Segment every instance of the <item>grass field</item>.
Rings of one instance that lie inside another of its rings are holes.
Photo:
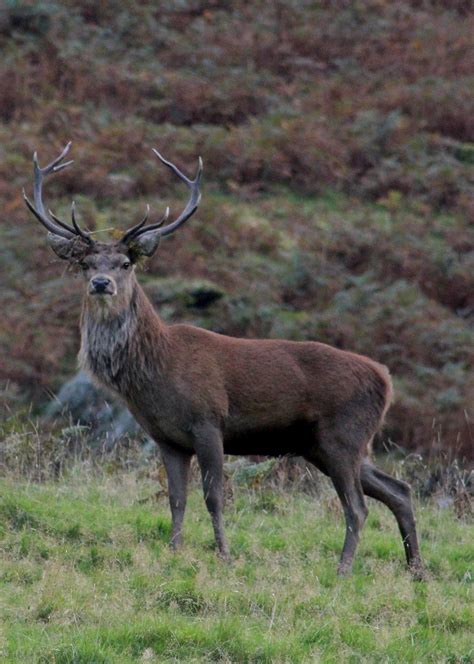
[[[186,546],[175,555],[167,547],[170,525],[166,496],[153,497],[157,484],[132,472],[92,477],[78,469],[62,480],[37,484],[3,478],[0,483],[0,660],[5,663],[36,662],[61,664],[93,664],[143,662],[443,662],[465,664],[474,661],[472,605],[470,601],[474,558],[473,526],[457,518],[450,508],[440,510],[433,502],[416,505],[423,552],[430,574],[428,583],[413,582],[404,568],[401,542],[392,516],[382,507],[372,503],[352,577],[337,579],[335,569],[343,534],[343,520],[333,492],[324,483],[319,496],[236,486],[225,514],[231,547],[232,564],[221,563],[214,554],[210,524],[197,486],[192,490],[186,521]]]

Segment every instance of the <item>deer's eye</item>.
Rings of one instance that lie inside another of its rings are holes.
[[[85,262],[83,261],[79,263],[81,270],[86,271],[88,270],[90,266]]]
[[[130,268],[131,264],[131,262],[127,261],[128,262],[123,263],[122,267],[124,270],[128,270]]]

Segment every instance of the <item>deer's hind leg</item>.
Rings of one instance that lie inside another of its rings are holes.
[[[360,477],[360,473],[362,458],[361,447],[351,435],[351,431],[335,423],[329,426],[321,427],[318,432],[318,442],[305,457],[309,461],[330,477],[343,507],[346,525],[345,539],[338,567],[338,575],[344,575],[350,573],[361,530],[368,514]]]
[[[223,521],[223,509],[224,497],[223,493],[224,483],[224,472],[223,468],[224,456],[222,435],[220,431],[212,425],[203,424],[194,428],[194,446],[202,476],[202,483],[205,502],[212,521],[216,543],[220,555],[224,560],[229,558],[229,549],[225,535]]]
[[[411,490],[408,484],[385,473],[377,468],[366,458],[363,462],[361,468],[361,481],[363,490],[366,495],[376,499],[385,504],[393,513],[397,521],[402,537],[407,562],[415,578],[424,579],[424,568],[420,553],[416,528],[416,524],[411,499]]]

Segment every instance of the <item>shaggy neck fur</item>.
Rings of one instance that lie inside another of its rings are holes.
[[[166,327],[153,308],[137,281],[133,278],[130,292],[125,301],[121,301],[119,296],[112,298],[105,298],[94,296],[85,296],[81,320],[81,347],[79,355],[79,365],[87,370],[102,383],[129,399],[131,392],[146,388],[164,366],[166,359],[167,333]]]

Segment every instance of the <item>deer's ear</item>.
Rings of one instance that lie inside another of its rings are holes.
[[[138,260],[141,256],[151,257],[157,249],[159,245],[161,236],[160,229],[157,229],[141,235],[130,242],[129,247],[129,252],[132,260]]]
[[[66,260],[76,259],[85,253],[86,247],[84,243],[80,241],[80,239],[75,237],[70,239],[67,239],[53,233],[49,232],[47,238],[48,243],[59,258]]]

